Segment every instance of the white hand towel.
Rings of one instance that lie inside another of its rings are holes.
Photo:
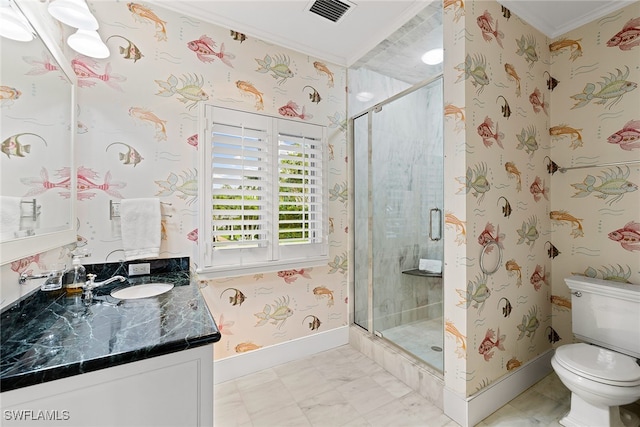
[[[433,259],[419,259],[419,270],[432,273],[442,273],[442,261]]]
[[[0,220],[1,232],[4,236],[7,233],[15,232],[20,230],[21,211],[21,203],[22,199],[19,197],[14,197],[2,196],[0,200]]]
[[[161,213],[160,202],[158,198],[141,198],[137,199],[121,199],[120,208],[121,226],[123,246],[125,256],[125,260],[131,260],[149,258],[157,258],[159,254],[161,239]]]

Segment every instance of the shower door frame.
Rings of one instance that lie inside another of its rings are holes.
[[[367,220],[367,233],[369,237],[367,241],[367,318],[366,332],[371,336],[378,336],[374,329],[373,311],[374,307],[373,294],[373,240],[372,236],[373,230],[373,215],[370,214],[373,209],[372,186],[372,172],[371,168],[372,154],[371,146],[373,121],[372,114],[382,111],[382,107],[395,101],[411,93],[421,89],[440,79],[444,82],[444,75],[442,73],[418,83],[376,104],[360,113],[354,115],[348,119],[348,154],[351,159],[355,159],[355,130],[354,121],[367,115],[367,137],[368,143],[367,156],[367,210],[369,214]],[[355,236],[349,238],[349,265],[354,267],[349,269],[350,293],[350,303],[349,324],[364,329],[362,325],[355,322],[355,269]],[[349,228],[355,231],[355,160],[353,160],[349,169],[350,192],[352,193],[353,206],[350,210]],[[441,280],[444,291],[444,273]],[[392,341],[385,340],[396,346]],[[444,104],[442,106],[444,115]]]

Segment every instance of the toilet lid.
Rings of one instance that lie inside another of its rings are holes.
[[[633,386],[640,385],[640,367],[634,358],[623,354],[599,347],[583,343],[579,343],[560,346],[556,349],[555,354],[556,359],[560,362],[568,369],[599,382],[615,385],[624,386]]]

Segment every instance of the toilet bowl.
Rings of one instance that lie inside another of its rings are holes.
[[[640,285],[576,275],[564,279],[571,294],[572,335],[581,343],[563,345],[557,348],[551,362],[558,376],[571,392],[571,410],[559,423],[569,427],[640,427],[639,417],[618,407],[640,399],[640,326]]]
[[[633,357],[593,345],[582,343],[564,345],[557,348],[551,361],[553,368],[562,382],[572,392],[570,412],[559,423],[568,427],[588,426],[607,427],[640,427],[640,418],[636,415],[618,407],[640,400],[640,366]]]

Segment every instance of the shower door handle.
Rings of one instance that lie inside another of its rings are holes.
[[[431,208],[429,216],[429,236],[430,240],[435,241],[439,241],[442,237],[441,233],[442,225],[442,216],[440,208]],[[438,232],[437,237],[434,237],[433,229],[434,223],[434,214],[437,214],[438,217],[437,222],[437,230]]]

